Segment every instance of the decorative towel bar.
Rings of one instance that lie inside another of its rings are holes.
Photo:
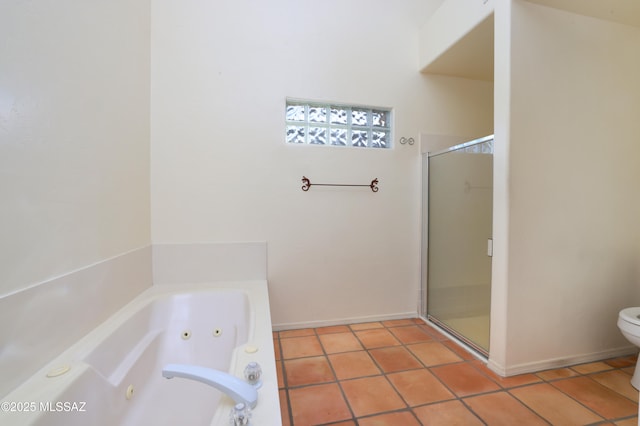
[[[303,186],[300,188],[304,191],[308,191],[312,185],[321,186],[340,186],[363,187],[368,187],[374,192],[378,192],[379,188],[377,186],[378,182],[377,178],[373,179],[370,184],[325,184],[311,183],[307,177],[303,176],[302,178]]]

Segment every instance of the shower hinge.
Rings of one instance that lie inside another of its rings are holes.
[[[489,238],[487,241],[487,255],[490,257],[494,256],[493,255],[493,242],[492,238]]]

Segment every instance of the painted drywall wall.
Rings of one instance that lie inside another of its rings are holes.
[[[419,59],[419,68],[423,70],[427,69],[439,58],[451,52],[451,48],[460,41],[476,27],[493,13],[494,7],[494,0],[479,0],[471,2],[464,0],[446,0],[440,6],[430,17],[420,30]],[[478,48],[483,46],[473,43],[472,39],[464,44],[464,51],[455,53],[461,61],[467,61],[469,57],[473,57],[482,62],[483,57],[477,57]],[[483,44],[485,32],[476,35],[476,39],[481,37]],[[469,74],[470,70],[459,70]],[[483,72],[478,75],[485,75]],[[486,68],[482,66],[478,68]]]
[[[637,184],[640,180],[640,146],[637,142],[640,126],[636,117],[640,107],[640,55],[640,29],[574,14],[520,1],[512,1],[509,105],[508,212],[508,258],[501,260],[507,268],[508,289],[501,287],[497,289],[506,300],[504,336],[506,341],[492,349],[492,357],[503,362],[504,371],[512,373],[575,360],[603,357],[630,347],[616,327],[617,312],[623,307],[640,304],[640,271],[638,267],[640,199],[637,194]],[[496,8],[496,23],[502,21]],[[494,349],[505,351],[494,354]]]
[[[0,298],[0,341],[2,345],[0,352],[0,399],[5,396],[62,353],[66,349],[103,322],[124,305],[152,284],[151,264],[152,258],[151,247],[147,246],[96,263],[7,296]],[[18,400],[9,396],[7,400]]]
[[[493,133],[494,105],[494,83],[485,81],[449,76],[423,74],[426,86],[426,97],[422,100],[423,110],[424,133],[421,139],[421,152],[433,152],[448,148],[454,145],[487,136]]]
[[[35,2],[5,1],[0,4],[0,184],[0,318],[0,370],[3,378],[0,395],[5,394],[151,284],[149,176],[149,54],[150,14],[148,1],[117,1],[84,3],[46,0]]]
[[[438,98],[431,79],[417,73],[418,30],[428,2],[410,1],[395,3],[380,1],[331,2],[315,5],[285,0],[264,4],[246,0],[213,5],[203,0],[186,4],[156,0],[152,12],[152,231],[154,243],[186,243],[220,241],[268,241],[268,267],[273,323],[279,327],[417,314],[420,266],[420,169],[418,145],[398,145],[399,137],[417,137],[421,130],[437,127],[437,120],[425,112],[437,110]],[[394,147],[389,150],[366,150],[336,147],[292,146],[285,144],[284,110],[286,97],[392,107],[394,112]],[[308,193],[300,190],[303,175],[318,183],[365,183],[378,177],[380,191],[374,194],[366,188],[312,188]],[[443,133],[453,133],[451,126],[442,126]]]
[[[509,206],[510,174],[509,151],[511,120],[511,22],[512,0],[496,0],[494,15],[495,32],[494,38],[494,137],[493,180],[493,243],[490,326],[490,352],[488,366],[503,376],[506,372],[507,340],[507,330],[509,326],[507,314],[508,302],[508,274],[510,217]]]
[[[452,46],[434,59],[422,69],[422,72],[439,75],[447,75],[478,80],[493,81],[494,77],[494,16],[491,14],[469,31]]]
[[[15,292],[40,282],[150,243],[149,198],[149,1],[119,1],[85,4],[69,1],[42,1],[36,2],[4,1],[0,6],[0,121],[0,192],[2,199],[0,216],[0,296]]]

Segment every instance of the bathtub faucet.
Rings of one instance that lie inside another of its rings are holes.
[[[230,396],[236,403],[245,403],[252,409],[256,407],[258,395],[256,389],[251,385],[227,373],[217,370],[200,366],[180,364],[166,364],[162,372],[163,377],[170,379],[174,377],[179,377],[193,380],[201,382],[211,386]]]

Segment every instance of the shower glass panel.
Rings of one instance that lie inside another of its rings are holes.
[[[428,155],[428,211],[427,315],[429,319],[486,356],[489,350],[492,230],[493,168],[493,135],[447,149],[448,150]]]

